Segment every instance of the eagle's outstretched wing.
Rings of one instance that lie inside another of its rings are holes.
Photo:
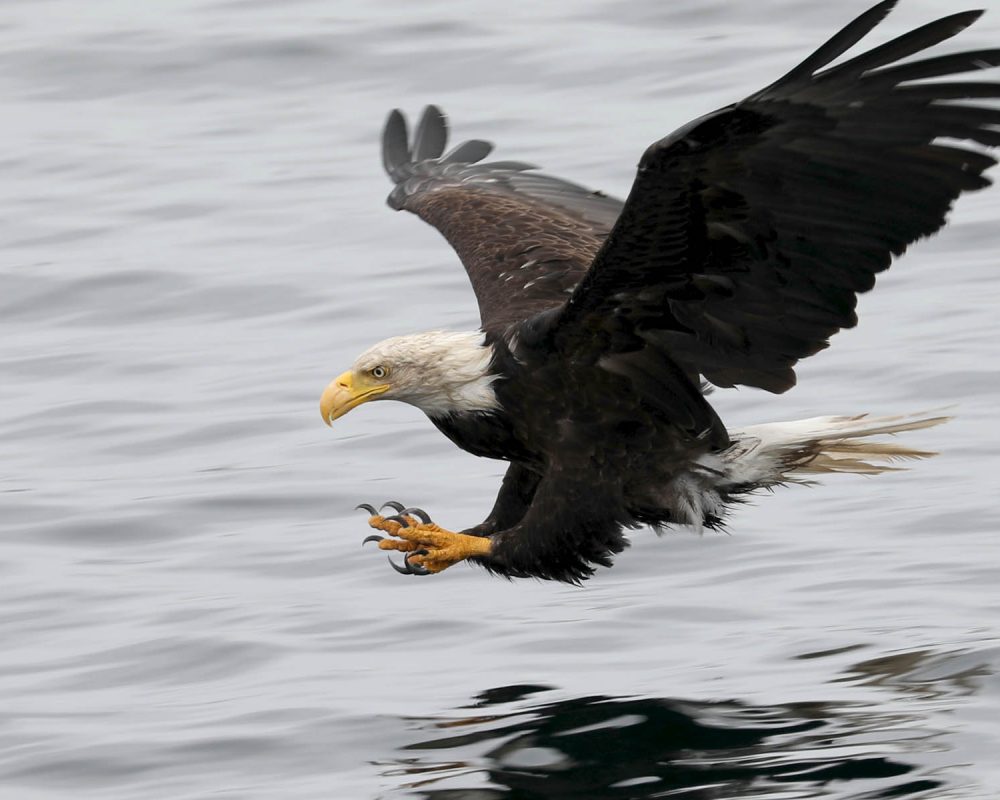
[[[1000,65],[1000,49],[967,52],[897,63],[964,30],[983,13],[975,11],[945,17],[833,67],[823,69],[877,25],[895,4],[886,0],[855,20],[784,77],[743,101],[699,119],[653,145],[645,152],[626,205],[589,271],[550,328],[565,348],[593,349],[596,332],[624,327],[664,352],[691,374],[699,373],[718,386],[750,385],[781,393],[795,383],[793,364],[827,346],[830,335],[855,323],[856,295],[872,288],[876,276],[911,243],[940,229],[952,204],[961,193],[989,185],[982,173],[997,162],[974,147],[1000,147],[1000,110],[975,101],[1000,99],[1000,83],[954,82],[951,76]]]
[[[447,138],[446,119],[439,109],[431,105],[424,110],[411,144],[403,115],[397,109],[390,113],[383,132],[383,164],[396,186],[387,200],[391,208],[410,210],[438,229],[455,249],[466,268],[478,300],[483,328],[496,330],[562,304],[580,281],[622,209],[622,201],[555,177],[536,172],[532,165],[510,161],[483,162],[493,145],[479,140],[465,141],[444,155]]]

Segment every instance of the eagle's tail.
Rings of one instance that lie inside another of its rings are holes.
[[[927,458],[937,453],[908,447],[893,441],[878,441],[871,438],[937,426],[949,420],[948,416],[920,413],[907,415],[873,417],[868,415],[819,417],[795,421],[756,425],[729,432],[734,444],[723,454],[725,482],[733,486],[765,487],[783,483],[810,483],[813,476],[830,473],[876,474],[903,469],[897,462]]]
[[[705,454],[698,459],[693,469],[675,477],[669,485],[665,500],[671,517],[666,521],[712,528],[722,525],[729,504],[751,491],[791,483],[807,484],[815,482],[813,476],[831,473],[875,474],[903,469],[897,462],[931,457],[934,452],[907,447],[894,441],[877,440],[872,438],[936,426],[951,419],[939,414],[920,413],[900,416],[827,416],[787,422],[763,424],[728,431],[732,444],[724,451]]]

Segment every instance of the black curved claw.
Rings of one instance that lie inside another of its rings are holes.
[[[370,504],[366,503],[361,503],[355,507],[355,510],[364,510],[368,512],[371,516],[376,516],[377,512],[375,508]]]
[[[385,537],[373,534],[366,537],[362,542],[362,546],[370,542],[378,542],[382,541]]]
[[[387,507],[394,509],[398,513],[403,513],[405,506],[401,503],[397,501],[391,500],[383,503],[380,509]]]
[[[396,564],[390,556],[387,559],[391,567],[400,574],[411,575],[418,575],[422,576],[430,574],[430,571],[421,565],[409,562],[410,557],[414,555],[426,554],[426,551],[418,551],[414,553],[407,553],[404,557],[402,566]]]
[[[387,557],[388,562],[394,570],[401,574],[407,575],[412,574],[412,566],[404,559],[404,566],[399,566],[393,561],[391,557]]]
[[[427,553],[425,551],[419,551],[416,553],[408,553],[404,558],[404,562],[413,575],[427,575],[431,572],[423,566],[418,564],[411,563],[409,559],[414,555]]]
[[[422,509],[417,507],[411,507],[401,510],[400,514],[415,516],[421,520],[423,524],[431,524],[431,519],[428,513]]]
[[[410,527],[409,522],[407,518],[401,514],[385,517],[383,521],[395,521],[399,523],[402,527],[406,528]]]

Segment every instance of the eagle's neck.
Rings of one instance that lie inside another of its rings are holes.
[[[494,348],[486,341],[483,332],[454,332],[437,331],[415,335],[414,339],[421,352],[419,356],[423,373],[419,386],[414,386],[405,399],[422,410],[433,420],[458,414],[496,411],[500,405],[493,387],[499,375],[493,371]]]

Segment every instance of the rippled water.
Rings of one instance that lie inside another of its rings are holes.
[[[373,339],[428,327],[473,327],[476,305],[454,256],[430,227],[386,209],[376,139],[387,109],[441,103],[460,135],[495,139],[500,153],[623,195],[641,149],[677,125],[769,82],[863,6],[784,2],[510,2],[353,3],[178,0],[154,3],[7,0],[0,11],[0,84],[5,102],[0,193],[0,782],[4,797],[31,798],[769,798],[994,797],[1000,794],[1000,556],[997,434],[1000,189],[963,199],[946,233],[914,249],[861,304],[862,325],[800,368],[800,388],[779,398],[748,390],[714,395],[731,424],[841,412],[890,412],[958,404],[954,423],[909,438],[944,455],[901,475],[831,480],[821,488],[782,491],[736,513],[731,536],[636,533],[633,547],[584,588],[498,580],[461,566],[431,580],[403,579],[358,544],[366,529],[355,503],[396,497],[423,505],[449,527],[477,523],[491,503],[503,466],[459,453],[411,408],[376,403],[325,429],[316,410],[320,389]],[[956,8],[944,0],[905,0],[880,35],[884,38]],[[971,47],[1000,45],[1000,4],[989,15],[960,41]]]

